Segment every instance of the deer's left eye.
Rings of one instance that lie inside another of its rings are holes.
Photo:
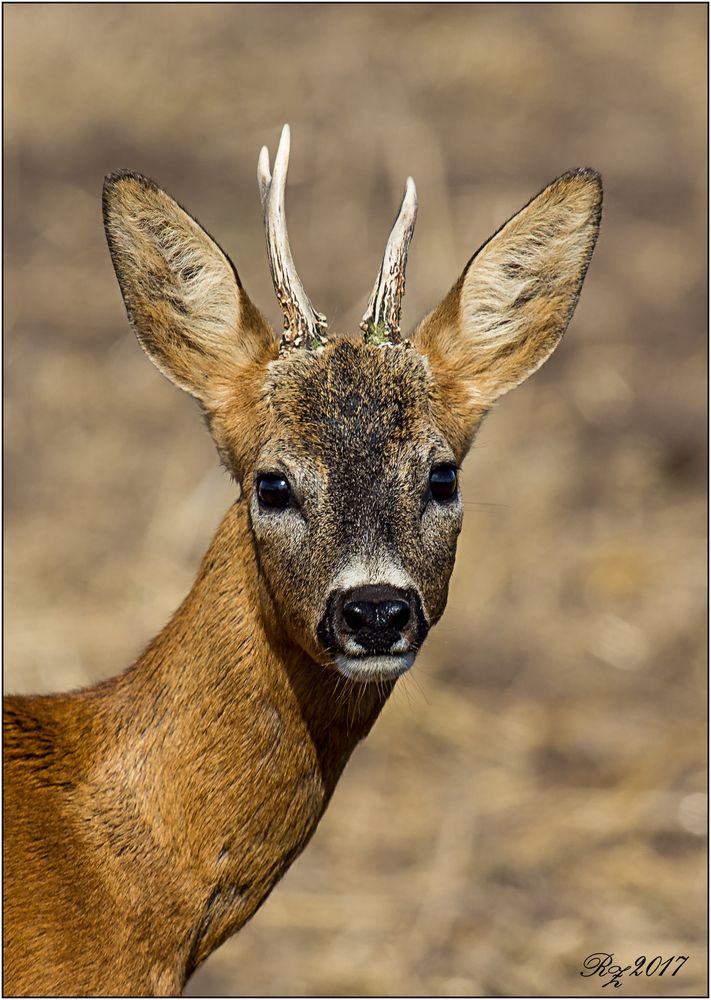
[[[272,508],[285,508],[289,504],[291,497],[291,490],[288,481],[284,476],[277,474],[264,474],[257,477],[257,493],[260,504],[265,507]]]
[[[431,496],[438,502],[445,502],[453,498],[457,490],[457,467],[449,463],[443,463],[435,466],[431,471],[429,483]]]

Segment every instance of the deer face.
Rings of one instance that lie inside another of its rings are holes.
[[[443,612],[463,511],[457,481],[457,458],[430,413],[430,377],[424,357],[408,346],[380,347],[341,339],[318,353],[306,352],[271,363],[265,385],[273,432],[260,450],[246,489],[262,570],[294,638],[320,659],[327,658],[348,676],[394,676],[410,666],[429,629]]]
[[[318,661],[358,681],[393,678],[410,667],[428,631],[443,613],[463,513],[456,473],[485,414],[497,398],[535,371],[558,345],[573,311],[597,236],[601,201],[600,179],[593,171],[578,171],[559,178],[516,215],[472,258],[450,293],[404,343],[399,336],[399,318],[406,257],[415,217],[414,186],[410,180],[362,326],[364,339],[325,339],[325,319],[313,309],[293,267],[284,221],[283,200],[289,133],[284,134],[272,177],[263,151],[259,175],[273,276],[286,321],[281,347],[243,290],[233,266],[216,244],[174,201],[144,177],[124,173],[107,178],[104,194],[105,225],[113,260],[130,319],[144,350],[169,378],[198,398],[224,462],[240,482],[250,517],[263,589],[292,639]]]

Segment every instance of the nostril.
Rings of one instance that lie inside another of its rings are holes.
[[[408,624],[410,617],[410,607],[407,602],[398,600],[384,602],[380,605],[378,618],[381,620],[385,628],[402,629]]]
[[[355,632],[367,628],[378,631],[401,629],[406,626],[410,618],[410,607],[408,602],[400,600],[389,600],[376,602],[364,601],[348,601],[343,606],[343,618],[348,628]]]
[[[343,643],[349,640],[366,650],[383,652],[406,638],[406,629],[410,628],[416,616],[416,604],[406,591],[380,585],[365,585],[340,594],[334,608],[335,614],[332,620],[334,639],[340,638]]]
[[[372,617],[370,613],[371,607],[365,602],[350,601],[344,604],[343,609],[343,617],[347,626],[354,631],[356,631],[369,624]]]

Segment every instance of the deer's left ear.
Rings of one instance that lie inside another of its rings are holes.
[[[595,245],[601,217],[602,189],[600,176],[594,170],[584,169],[565,174],[553,182],[510,220],[472,257],[460,278],[443,302],[424,319],[411,338],[414,345],[427,356],[434,379],[434,407],[452,444],[464,453],[483,415],[496,399],[522,382],[543,364],[558,344],[572,316]]]

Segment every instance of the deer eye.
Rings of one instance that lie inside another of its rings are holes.
[[[289,504],[291,497],[291,490],[287,479],[279,474],[262,474],[257,477],[257,493],[260,504],[265,507],[272,508],[285,508]]]
[[[431,496],[438,502],[445,502],[453,498],[457,490],[457,467],[449,463],[443,463],[435,466],[431,471],[429,479]]]

